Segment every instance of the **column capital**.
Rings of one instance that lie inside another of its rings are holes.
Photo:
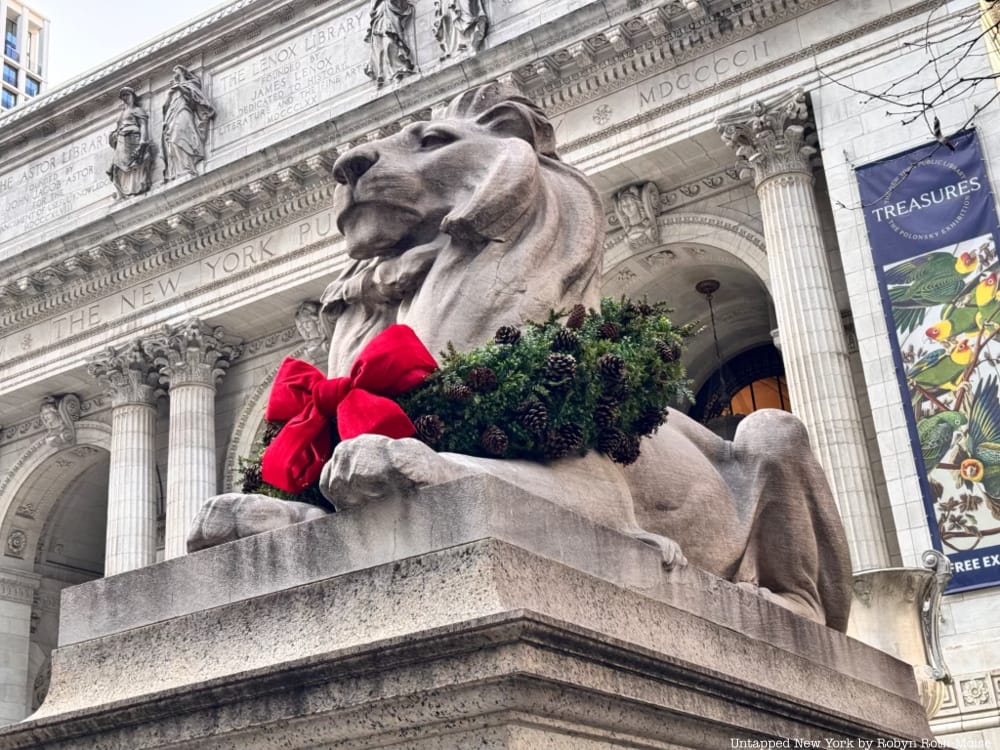
[[[90,361],[87,367],[88,373],[104,386],[110,394],[113,406],[128,404],[154,404],[157,396],[162,394],[159,384],[159,370],[152,357],[146,352],[142,341],[136,340],[122,347],[108,347],[101,355]]]
[[[736,152],[741,175],[753,173],[756,188],[769,178],[781,174],[798,173],[812,176],[810,160],[817,150],[807,142],[806,132],[811,124],[806,92],[799,88],[771,99],[754,101],[749,109],[732,113],[719,119],[716,125],[724,142]]]
[[[222,326],[211,326],[196,318],[192,318],[180,324],[167,326],[160,335],[151,338],[144,342],[144,347],[159,367],[160,382],[172,388],[179,385],[198,384],[213,386],[220,381],[232,362],[241,354],[240,340],[226,335]]]

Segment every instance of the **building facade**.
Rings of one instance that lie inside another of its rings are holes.
[[[0,0],[0,16],[4,21],[4,35],[2,85],[0,89],[0,110],[10,109],[37,96],[47,88],[49,40],[49,20],[18,0]]]
[[[606,294],[669,300],[677,322],[706,322],[684,357],[699,398],[692,412],[707,422],[734,408],[789,407],[804,420],[839,501],[856,571],[919,563],[932,544],[921,481],[854,168],[929,140],[923,120],[889,116],[873,93],[888,81],[936,82],[935,66],[923,65],[929,44],[967,33],[976,4],[915,0],[613,0],[597,3],[508,0],[435,2],[238,0],[0,118],[0,654],[0,721],[19,721],[45,697],[49,654],[57,644],[59,590],[183,554],[187,526],[204,497],[238,486],[239,462],[260,435],[267,393],[281,358],[289,354],[323,362],[325,345],[317,299],[346,262],[332,209],[333,163],[346,149],[429,117],[434,108],[471,86],[497,78],[543,107],[553,122],[562,157],[592,177],[607,208],[604,278]],[[944,652],[955,679],[933,725],[940,734],[1000,745],[1000,631],[993,617],[1000,593],[989,587],[946,596],[942,627]],[[948,132],[975,124],[989,173],[1000,160],[1000,108],[989,85],[939,102],[933,111]],[[983,54],[966,56],[962,65],[987,76]]]

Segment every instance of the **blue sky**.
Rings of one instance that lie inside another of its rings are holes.
[[[51,89],[175,27],[180,26],[210,10],[229,4],[221,0],[25,0],[26,4],[49,18],[52,24],[51,29],[48,83]]]

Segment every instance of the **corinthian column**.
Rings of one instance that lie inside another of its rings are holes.
[[[156,551],[157,492],[155,450],[156,398],[161,392],[158,385],[158,370],[137,341],[123,348],[110,348],[88,365],[88,372],[109,391],[112,403],[112,420],[106,537],[105,575],[110,576],[154,563]]]
[[[809,117],[805,93],[799,90],[771,101],[754,103],[748,112],[733,113],[717,123],[724,141],[734,149],[745,172],[752,172],[760,202],[773,296],[789,392],[794,412],[805,424],[838,501],[856,570],[888,566],[888,559],[866,447],[849,365],[849,358],[821,231],[810,160],[816,150],[804,139]]]
[[[225,336],[222,327],[212,327],[195,318],[181,325],[168,327],[163,335],[150,342],[147,346],[160,366],[160,382],[169,386],[170,412],[166,498],[165,560],[186,554],[186,538],[194,516],[207,498],[217,493],[217,472],[215,430],[215,387],[239,352],[238,342]]]

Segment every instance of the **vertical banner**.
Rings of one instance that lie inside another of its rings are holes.
[[[1000,584],[1000,299],[998,295],[997,216],[976,133],[967,129],[944,143],[935,142],[856,169],[862,203],[892,345],[896,369],[905,404],[912,447],[921,478],[927,518],[935,546],[950,558],[953,574],[949,592]]]

